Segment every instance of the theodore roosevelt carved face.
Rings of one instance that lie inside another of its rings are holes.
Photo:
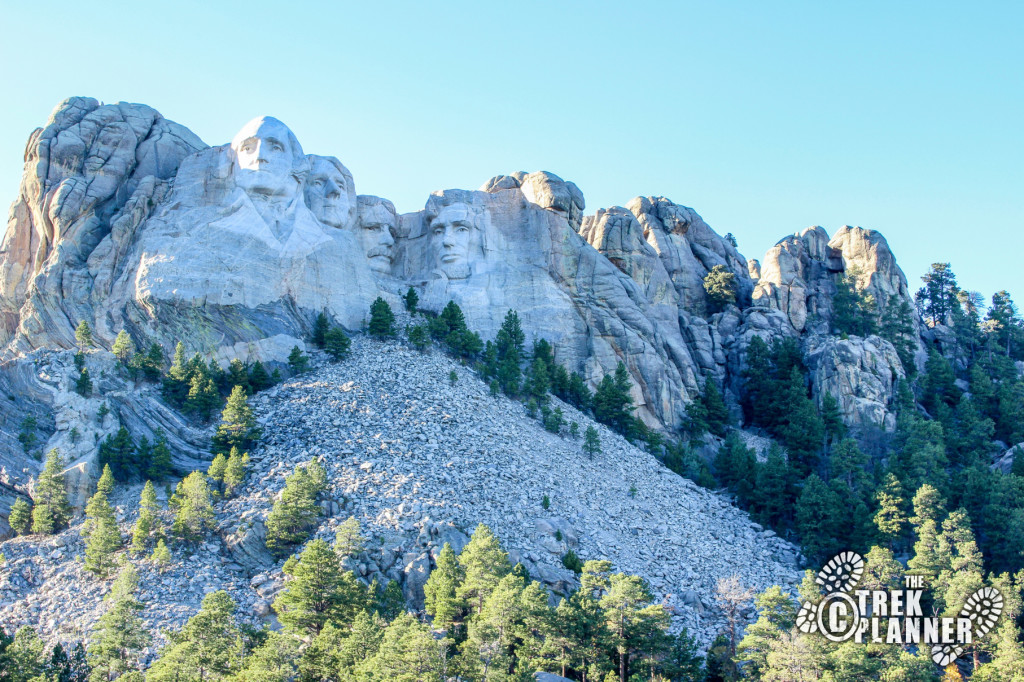
[[[394,257],[394,247],[398,224],[397,212],[390,201],[378,197],[362,195],[358,197],[358,216],[356,232],[372,270],[382,273],[389,273]]]

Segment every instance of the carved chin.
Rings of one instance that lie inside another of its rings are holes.
[[[371,270],[382,273],[389,273],[391,268],[392,261],[390,257],[381,255],[369,257],[368,263]]]
[[[463,279],[468,278],[471,273],[468,263],[462,262],[454,262],[452,263],[442,263],[440,268],[449,279]]]

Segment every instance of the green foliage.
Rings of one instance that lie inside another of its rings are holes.
[[[959,288],[954,274],[949,263],[933,263],[929,272],[921,278],[925,285],[916,293],[915,298],[918,307],[922,315],[929,320],[931,325],[945,324],[948,318],[959,305],[958,296]]]
[[[349,627],[359,612],[368,606],[368,596],[365,589],[352,573],[343,571],[337,555],[327,542],[316,539],[309,542],[296,561],[286,563],[286,572],[290,577],[285,588],[274,602],[273,607],[281,623],[287,630],[302,636],[319,634],[329,621],[339,626]]]
[[[293,346],[290,352],[287,360],[292,373],[296,375],[304,373],[308,369],[309,363],[309,357],[297,346]]]
[[[169,446],[167,442],[166,435],[162,429],[158,429],[156,433],[156,438],[150,452],[149,465],[145,472],[146,477],[153,480],[163,480],[172,473],[172,460]]]
[[[389,304],[382,298],[378,297],[372,303],[370,309],[370,319],[368,329],[369,334],[378,339],[392,338],[397,334],[394,327],[395,319],[394,314]]]
[[[150,462],[140,462],[136,456],[136,446],[128,430],[122,425],[115,434],[108,435],[101,444],[99,450],[99,462],[105,467],[109,467],[117,481],[128,481],[133,477],[145,471]]]
[[[847,514],[835,492],[815,474],[811,474],[805,481],[796,505],[796,528],[800,534],[802,547],[807,556],[820,563],[829,558],[841,548],[839,539],[842,525],[848,521]]]
[[[32,415],[27,415],[22,421],[20,425],[20,430],[18,439],[22,446],[25,453],[30,454],[38,439],[35,432],[37,425],[37,419]]]
[[[417,350],[424,353],[430,345],[430,338],[427,326],[420,324],[415,325],[407,325],[406,331],[407,337],[411,345]]]
[[[572,549],[568,549],[561,559],[563,566],[577,574],[577,575],[581,573],[583,568],[583,563]]]
[[[341,327],[334,327],[325,333],[324,349],[334,362],[339,362],[348,356],[352,342]]]
[[[248,402],[248,398],[242,386],[235,386],[228,398],[221,416],[221,422],[212,440],[212,452],[220,454],[228,454],[233,447],[243,451],[251,449],[260,436],[253,411]]]
[[[76,341],[81,348],[89,348],[93,346],[94,342],[91,328],[87,321],[83,319],[79,323],[76,329],[75,334]]]
[[[833,310],[832,325],[836,333],[865,337],[877,332],[878,327],[876,322],[877,306],[873,297],[859,288],[860,271],[854,267],[838,278],[835,284],[836,291],[832,298]]]
[[[715,265],[703,279],[703,286],[706,293],[710,312],[717,312],[736,302],[737,291],[736,276],[723,265]]]
[[[131,548],[133,552],[140,553],[145,550],[152,535],[157,529],[159,508],[155,490],[152,482],[147,480],[140,497],[139,514],[133,527]]]
[[[164,354],[163,349],[159,344],[154,342],[149,347],[145,353],[137,352],[132,356],[129,367],[134,373],[141,373],[146,380],[151,381],[158,381],[161,376],[164,359]]]
[[[716,436],[724,437],[726,428],[731,421],[727,408],[716,384],[711,378],[706,378],[703,391],[687,406],[687,415],[690,421],[689,430],[694,436],[709,432]]]
[[[354,558],[360,554],[364,549],[366,541],[362,534],[360,523],[356,517],[350,515],[339,527],[335,537],[334,549],[340,560]]]
[[[34,491],[34,507],[32,513],[32,533],[47,534],[66,528],[72,516],[72,508],[67,497],[64,475],[67,463],[55,447],[48,453],[44,467],[37,480]]]
[[[905,506],[904,488],[894,474],[888,473],[875,495],[877,508],[874,519],[879,539],[886,547],[893,549],[901,546],[905,528],[908,522]]]
[[[613,375],[605,375],[593,397],[593,407],[595,419],[608,426],[619,434],[631,439],[636,435],[636,424],[632,414],[633,404],[630,392],[631,385],[628,372],[624,363],[619,362]]]
[[[385,680],[396,682],[441,682],[445,664],[441,645],[432,635],[428,626],[419,622],[411,614],[403,613],[387,627],[375,655],[365,662],[366,679]]]
[[[280,499],[275,502],[267,519],[267,530],[266,547],[278,557],[287,555],[292,547],[303,541],[307,536],[320,512],[316,497],[326,488],[326,471],[315,459],[303,466],[299,466],[286,480]]]
[[[557,407],[553,410],[549,410],[545,407],[546,411],[544,415],[543,422],[544,428],[549,432],[557,434],[560,433],[561,429],[565,422],[563,413],[560,407]]]
[[[101,578],[106,578],[116,565],[114,553],[122,549],[122,541],[115,514],[104,492],[100,490],[88,501],[85,511],[85,521],[82,532],[86,539],[84,569]]]
[[[166,544],[164,539],[160,537],[153,552],[150,557],[150,559],[158,568],[162,573],[170,562],[172,557],[169,549]]]
[[[114,354],[122,365],[128,367],[132,357],[135,353],[135,345],[131,338],[123,328],[118,334],[111,349]]]
[[[591,425],[588,426],[584,434],[584,439],[582,447],[584,452],[585,452],[591,460],[594,456],[601,453],[601,446],[598,431]]]
[[[239,453],[238,446],[233,446],[226,461],[226,465],[222,481],[223,485],[223,493],[225,497],[231,497],[235,494],[247,475],[250,462],[249,453]]]
[[[179,632],[170,633],[170,643],[161,650],[158,657],[147,673],[146,682],[199,682],[222,679],[238,671],[241,667],[245,645],[242,632],[235,620],[235,603],[225,591],[219,590],[205,595],[198,613],[191,618]]]
[[[416,291],[413,287],[409,287],[406,293],[403,297],[404,307],[409,313],[414,314],[417,312],[417,306],[419,301],[419,297]]]
[[[200,472],[192,472],[179,483],[169,502],[170,508],[176,511],[172,527],[172,533],[183,541],[192,542],[198,541],[209,530],[214,527],[214,514],[211,497],[206,477]]]
[[[108,496],[113,492],[114,486],[114,479],[110,466],[105,464],[103,468],[101,476],[97,483],[97,491],[103,493]]]
[[[92,678],[104,680],[118,678],[131,671],[140,669],[140,658],[143,650],[149,645],[151,638],[139,617],[144,606],[135,596],[138,585],[138,573],[131,564],[126,564],[121,570],[110,591],[104,598],[107,605],[106,610],[94,626],[88,649],[88,660],[92,670]]]
[[[312,336],[312,341],[317,347],[322,349],[326,347],[326,336],[330,328],[330,322],[325,312],[319,313],[314,322]]]
[[[878,333],[881,337],[891,342],[895,348],[902,365],[908,376],[912,376],[916,371],[914,360],[914,354],[917,347],[917,337],[913,317],[914,312],[909,302],[898,294],[893,294],[888,298],[881,310],[879,318]]]
[[[9,524],[14,532],[18,535],[23,535],[28,534],[32,523],[32,509],[31,504],[22,497],[18,497],[11,507],[8,520]]]
[[[109,408],[106,402],[103,402],[97,410],[97,420],[100,425],[102,425],[106,417],[110,412]]]
[[[756,459],[754,451],[746,447],[738,432],[732,431],[728,435],[716,454],[714,462],[714,467],[717,478],[721,483],[735,493],[740,501],[745,503],[750,501],[754,485]]]
[[[82,367],[80,377],[76,380],[74,388],[75,392],[84,397],[91,397],[93,390],[93,385],[90,376],[89,371],[87,367]]]
[[[458,591],[462,583],[464,574],[449,543],[445,543],[436,560],[436,567],[430,574],[424,588],[426,613],[432,617],[434,628],[446,631],[449,636],[453,635],[452,629],[456,622],[461,620],[465,607],[464,600],[458,596]]]
[[[502,550],[497,539],[486,525],[480,524],[474,531],[469,542],[458,557],[458,563],[464,577],[457,591],[458,598],[465,601],[470,609],[478,613],[482,610],[485,601],[503,577],[512,571],[507,553]]]

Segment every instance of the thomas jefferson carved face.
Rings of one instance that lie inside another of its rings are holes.
[[[454,203],[443,208],[437,216],[430,222],[431,243],[438,267],[451,279],[460,279],[468,277],[470,272],[470,255],[479,241],[480,228],[476,225],[475,217],[469,206],[464,203]]]
[[[262,117],[252,120],[242,128],[231,143],[236,159],[235,177],[237,185],[250,194],[291,197],[297,193],[305,162],[301,147],[294,135],[282,122],[270,117]]]
[[[305,183],[305,198],[308,206],[315,217],[323,223],[339,229],[345,229],[352,225],[356,213],[355,192],[351,174],[336,159],[325,157],[314,157],[310,156],[310,171]]]
[[[365,200],[360,196],[359,214],[357,225],[357,235],[363,247],[371,269],[381,273],[389,273],[393,261],[395,238],[397,230],[397,216],[393,206],[390,202],[373,197],[369,197]]]

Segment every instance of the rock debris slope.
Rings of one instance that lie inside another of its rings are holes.
[[[582,558],[608,558],[620,570],[644,576],[674,614],[676,626],[685,625],[707,645],[720,624],[712,593],[717,579],[735,574],[758,589],[797,581],[796,548],[755,524],[723,498],[672,473],[654,459],[598,425],[603,452],[591,460],[582,452],[580,440],[547,432],[525,414],[522,404],[494,395],[472,372],[439,353],[421,354],[398,344],[356,339],[351,357],[339,365],[327,364],[256,396],[252,402],[265,435],[253,454],[252,470],[238,497],[218,504],[217,529],[192,555],[176,549],[170,569],[159,575],[146,560],[131,558],[141,569],[146,624],[154,629],[178,625],[196,611],[204,592],[227,588],[250,619],[264,618],[281,583],[280,567],[262,550],[263,523],[289,472],[312,457],[321,458],[331,479],[317,536],[330,539],[340,523],[353,514],[361,521],[369,546],[350,566],[366,580],[400,580],[411,604],[419,604],[433,558],[446,540],[459,549],[478,522],[490,525],[514,559],[557,593],[571,588],[574,577],[560,562],[570,547]],[[72,640],[86,633],[101,612],[100,596],[107,584],[87,577],[76,557],[84,552],[77,526],[51,539],[17,538],[1,545],[9,563],[0,580],[0,626],[35,623],[49,639]],[[138,486],[114,493],[125,534],[136,514]],[[561,405],[568,419],[584,428],[592,422],[569,406]],[[459,375],[455,386],[448,383],[451,369]],[[542,496],[549,495],[550,509],[542,508]]]

